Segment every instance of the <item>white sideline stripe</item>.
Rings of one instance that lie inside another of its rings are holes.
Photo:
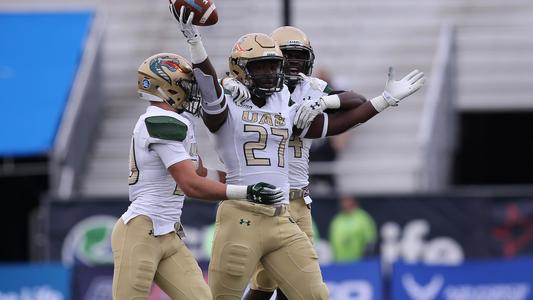
[[[200,20],[200,23],[203,24],[205,23],[208,18],[209,18],[212,13],[216,8],[214,2],[207,10],[204,14]]]

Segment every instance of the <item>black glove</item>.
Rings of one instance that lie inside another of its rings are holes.
[[[270,205],[279,203],[283,198],[283,192],[278,188],[270,184],[261,182],[255,184],[247,186],[247,200],[251,202]]]

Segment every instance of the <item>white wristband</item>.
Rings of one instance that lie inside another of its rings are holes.
[[[324,119],[323,127],[322,131],[321,138],[323,138],[327,136],[327,134],[329,123],[329,118],[327,113],[323,113]]]
[[[191,43],[188,43],[191,56],[191,61],[193,64],[197,64],[201,63],[206,60],[208,56],[201,40],[199,38],[198,40]]]
[[[390,106],[388,102],[386,101],[382,95],[379,96],[374,98],[370,100],[371,103],[375,109],[378,113]]]
[[[321,98],[325,105],[327,109],[336,109],[340,108],[340,100],[339,96],[335,94],[335,95],[324,96],[322,97]]]
[[[247,197],[247,186],[239,185],[233,185],[227,184],[226,187],[226,195],[227,199],[246,199]]]

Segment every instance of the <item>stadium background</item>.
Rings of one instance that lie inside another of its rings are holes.
[[[351,132],[348,145],[335,161],[312,163],[313,174],[333,174],[338,182],[336,194],[314,196],[313,213],[321,238],[317,246],[333,299],[533,299],[533,241],[533,74],[533,2],[525,0],[339,0],[332,2],[313,0],[272,1],[218,0],[219,24],[200,29],[208,52],[219,72],[226,69],[229,50],[239,35],[250,32],[268,32],[288,22],[303,29],[310,38],[317,57],[315,67],[332,73],[335,85],[372,97],[382,91],[387,67],[392,64],[400,75],[415,67],[426,72],[427,86],[396,108],[388,110]],[[0,86],[1,90],[0,175],[4,213],[0,223],[5,232],[0,253],[0,299],[109,299],[110,227],[127,206],[127,155],[132,126],[147,104],[136,100],[136,69],[142,60],[155,52],[187,53],[184,42],[168,13],[165,1],[70,1],[0,0]],[[356,194],[364,208],[376,219],[380,233],[375,256],[353,264],[332,265],[327,240],[329,222],[338,210],[336,199],[342,194]],[[207,226],[213,222],[214,206],[195,201],[187,201],[183,220],[188,229],[188,242],[203,266],[207,263],[202,245]],[[200,146],[200,152],[209,162],[210,150]],[[151,299],[165,299],[155,289]],[[394,229],[392,238],[384,228]]]

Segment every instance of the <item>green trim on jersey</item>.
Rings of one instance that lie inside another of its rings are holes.
[[[333,89],[330,85],[326,85],[326,86],[323,91],[325,93],[329,95],[332,91],[333,93]]]
[[[148,132],[151,137],[166,140],[178,141],[182,141],[186,138],[187,134],[187,125],[180,121],[172,117],[166,116],[153,116],[145,119],[145,122]]]
[[[295,100],[294,102],[291,97],[289,100],[289,107],[290,107],[295,104]]]
[[[231,97],[231,91],[227,89],[223,88],[223,93],[226,95],[230,95]]]

